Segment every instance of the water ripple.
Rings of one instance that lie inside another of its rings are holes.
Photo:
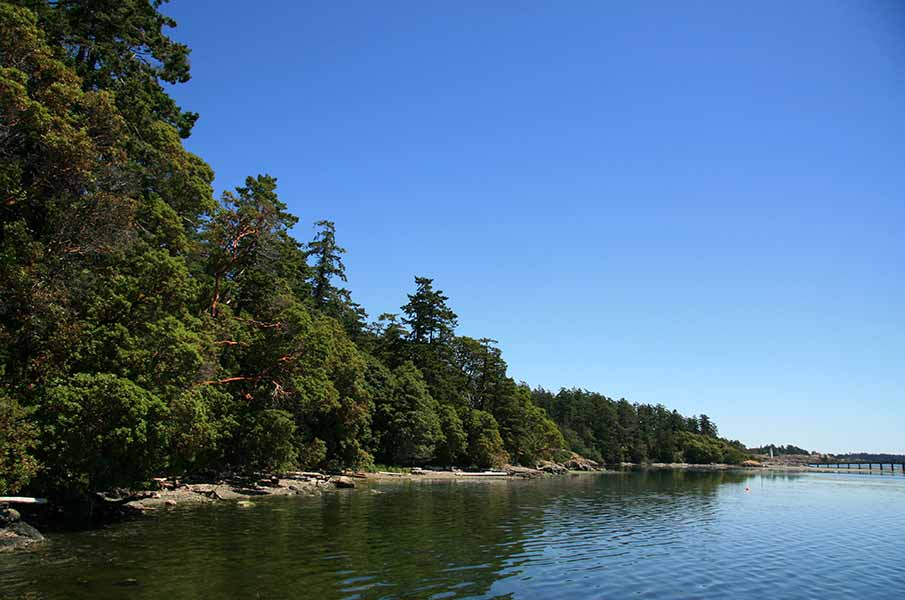
[[[394,483],[381,486],[382,494],[338,494],[315,498],[272,498],[240,511],[228,505],[173,511],[157,520],[131,522],[99,531],[51,536],[45,548],[24,554],[0,556],[0,598],[234,598],[505,598],[544,599],[571,598],[791,599],[896,598],[905,583],[905,538],[896,527],[905,487],[905,479],[829,474],[792,476],[659,472],[604,475],[525,482]]]

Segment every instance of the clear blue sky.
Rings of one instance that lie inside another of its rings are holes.
[[[270,173],[279,179],[281,197],[301,219],[295,235],[307,241],[317,219],[335,220],[355,298],[373,315],[398,311],[418,274],[433,277],[460,316],[460,334],[498,338],[513,377],[551,388],[577,386],[715,418],[723,434],[749,443],[792,443],[819,450],[905,451],[905,5],[897,1],[701,2],[436,2],[432,1],[248,2],[177,0],[164,8],[180,22],[174,36],[192,46],[193,81],[172,90],[183,107],[202,113],[188,146],[215,167],[218,190],[240,184],[247,174]]]

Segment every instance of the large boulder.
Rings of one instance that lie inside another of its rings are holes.
[[[601,470],[601,465],[595,461],[581,456],[575,453],[573,453],[569,459],[563,463],[563,466],[570,471],[594,471]]]
[[[564,466],[554,462],[550,461],[543,460],[538,463],[536,468],[541,471],[548,473],[557,474],[563,474],[567,472],[567,470]]]
[[[0,551],[13,550],[21,548],[44,540],[43,535],[37,529],[26,523],[18,520],[0,529]]]
[[[331,480],[335,487],[340,489],[345,488],[355,488],[355,482],[349,477],[344,476],[340,476],[334,478]]]

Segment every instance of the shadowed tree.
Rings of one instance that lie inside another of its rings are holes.
[[[714,438],[718,437],[718,431],[716,426],[706,414],[701,414],[699,418],[699,424],[700,434],[705,436]]]
[[[433,458],[436,446],[442,439],[440,420],[437,413],[438,405],[428,392],[421,375],[415,366],[406,362],[394,371],[393,411],[391,423],[393,455],[398,463],[410,465],[428,462]]]

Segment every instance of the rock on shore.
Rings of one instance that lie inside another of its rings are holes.
[[[572,471],[599,471],[604,470],[600,464],[592,460],[573,452],[570,457],[561,463],[557,463],[549,461],[542,461],[538,464],[537,469],[548,473],[559,474],[563,474]]]
[[[12,508],[4,507],[0,509],[0,552],[5,551],[23,548],[36,543],[42,542],[45,538],[35,528],[21,520],[19,512]]]
[[[127,498],[122,504],[125,510],[135,512],[143,512],[156,510],[162,507],[170,507],[219,501],[249,501],[252,497],[302,495],[311,496],[335,489],[354,487],[354,483],[346,477],[324,475],[319,473],[297,472],[279,475],[268,476],[254,480],[222,480],[215,483],[185,483],[163,479],[158,480],[161,490],[137,493]],[[111,502],[118,502],[118,499],[110,499]]]
[[[547,460],[542,460],[536,463],[534,467],[515,465],[507,465],[494,469],[478,471],[474,470],[463,470],[455,467],[442,470],[414,467],[408,472],[387,472],[383,471],[353,474],[354,476],[376,481],[409,480],[426,481],[464,479],[474,480],[497,479],[531,479],[556,475],[562,475],[577,471],[606,471],[603,465],[572,452],[570,457],[561,463]]]

